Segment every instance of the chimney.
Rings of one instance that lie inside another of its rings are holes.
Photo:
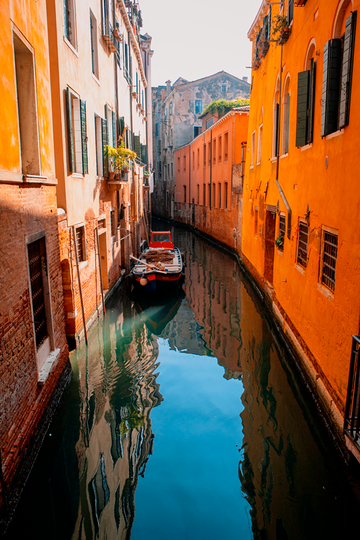
[[[242,77],[243,81],[248,82],[248,77],[246,76],[244,76]]]
[[[168,96],[171,91],[171,81],[169,80],[167,81],[166,82],[167,87],[166,92]]]

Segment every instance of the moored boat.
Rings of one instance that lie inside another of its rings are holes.
[[[151,234],[150,246],[142,252],[139,259],[131,257],[136,263],[132,269],[131,273],[135,287],[150,293],[155,293],[160,294],[175,290],[179,285],[183,278],[183,274],[184,264],[181,252],[173,243],[170,231],[156,231]]]

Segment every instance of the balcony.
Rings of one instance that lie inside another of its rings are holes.
[[[307,1],[308,0],[295,0],[295,6],[300,7],[306,6],[305,5]]]
[[[360,365],[359,361],[360,341],[360,336],[353,336],[348,387],[345,413],[344,432],[351,440],[360,453]]]
[[[116,52],[117,50],[119,41],[118,40],[114,33],[114,31],[112,27],[108,21],[105,21],[103,25],[102,32],[102,36],[108,47],[111,52]]]

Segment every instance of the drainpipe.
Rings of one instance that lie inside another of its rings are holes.
[[[190,217],[190,213],[191,195],[191,143],[189,143],[189,219]]]
[[[280,128],[281,124],[280,120],[281,116],[281,110],[282,88],[282,71],[283,49],[283,45],[281,45],[281,50],[280,73],[280,79],[279,102],[279,106],[278,125],[277,134],[278,132],[277,145],[278,150],[277,155],[276,178],[276,183],[283,201],[287,210],[288,214],[287,231],[287,236],[290,240],[291,232],[291,218],[292,212],[288,202],[279,182],[279,174],[280,152]]]
[[[210,190],[209,205],[210,211],[212,208],[212,130],[211,128],[210,135]]]
[[[115,51],[114,58],[115,83],[115,133],[116,141],[114,141],[114,143],[115,149],[118,145],[119,137],[119,120],[118,122],[119,115],[118,92],[118,81],[117,58],[117,51]],[[115,27],[116,25],[116,16],[115,3],[113,3],[113,21]]]

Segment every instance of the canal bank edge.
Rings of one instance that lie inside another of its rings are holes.
[[[321,418],[339,454],[346,463],[350,463],[353,456],[360,465],[360,454],[349,438],[344,434],[344,421],[341,412],[344,416],[344,408],[337,402],[336,397],[331,394],[330,386],[324,374],[320,368],[316,360],[299,333],[277,300],[274,289],[258,272],[252,264],[243,254],[190,225],[172,220],[167,220],[159,216],[153,215],[153,218],[173,224],[180,228],[189,230],[212,245],[234,257],[242,271],[246,276],[257,295],[265,305],[271,317],[272,321],[284,344],[294,361],[295,365],[301,376],[305,378],[309,392],[319,412]]]
[[[3,504],[0,509],[0,537],[5,534],[12,519],[21,496],[44,441],[52,420],[62,398],[64,392],[71,379],[72,370],[69,358],[68,356],[66,362],[61,374],[58,379],[53,391],[49,390],[51,395],[44,411],[33,435],[30,440],[29,444],[25,453],[21,459],[14,477],[11,483],[7,488],[6,495],[7,503]]]

